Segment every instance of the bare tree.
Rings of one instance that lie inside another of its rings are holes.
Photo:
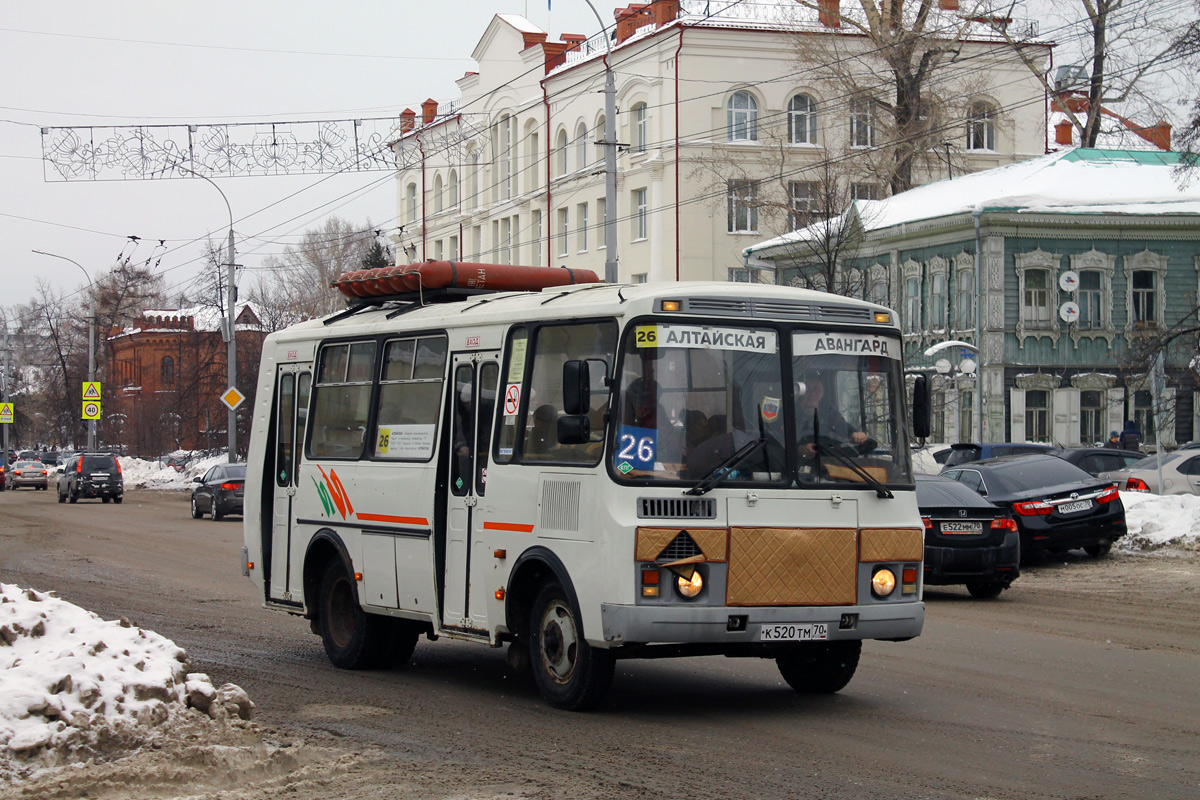
[[[1200,93],[1194,93],[1187,98],[1190,108],[1189,115],[1176,141],[1177,148],[1181,155],[1181,161],[1178,173],[1181,180],[1190,180],[1194,173],[1200,154]],[[1173,43],[1173,55],[1185,64],[1194,69],[1200,57],[1200,21],[1192,20]],[[1196,5],[1200,10],[1200,1]]]

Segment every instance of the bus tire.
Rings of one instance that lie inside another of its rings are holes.
[[[611,651],[591,647],[583,637],[578,613],[559,584],[551,582],[544,585],[538,593],[531,608],[529,643],[531,665],[539,692],[548,704],[562,710],[581,711],[593,708],[601,702],[611,684],[615,669],[615,659]]]
[[[348,569],[340,559],[333,559],[326,565],[320,584],[318,614],[320,631],[327,656],[334,665],[343,669],[357,670],[375,668],[383,659],[389,631],[389,620],[365,612],[359,605],[355,583]]]
[[[838,692],[847,685],[854,675],[859,661],[862,644],[860,640],[842,640],[840,641],[803,643],[789,649],[776,657],[777,666],[784,680],[797,692],[811,694],[830,694]]]

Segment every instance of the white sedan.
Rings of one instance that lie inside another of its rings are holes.
[[[1120,490],[1148,492],[1161,495],[1200,494],[1200,450],[1179,450],[1138,460],[1135,465],[1118,470],[1101,473],[1098,477],[1116,482]],[[1159,488],[1159,468],[1160,464],[1163,488]]]

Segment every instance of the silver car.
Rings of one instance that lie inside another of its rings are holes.
[[[1179,450],[1138,460],[1135,465],[1118,470],[1101,473],[1098,477],[1114,481],[1120,490],[1146,492],[1169,495],[1200,494],[1200,450]],[[1159,488],[1159,468],[1161,464],[1163,490]]]
[[[30,487],[35,489],[46,490],[48,485],[48,468],[41,461],[27,460],[21,460],[11,465],[8,480],[8,488],[15,489],[22,487]]]

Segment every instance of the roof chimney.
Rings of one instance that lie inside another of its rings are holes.
[[[422,103],[422,116],[423,124],[428,125],[434,120],[437,114],[438,104],[436,100],[430,98]]]
[[[653,0],[651,4],[651,9],[653,16],[653,21],[656,26],[660,27],[669,23],[677,18],[680,4],[679,0]]]
[[[1055,140],[1056,144],[1064,146],[1071,146],[1073,143],[1073,136],[1074,124],[1069,120],[1065,119],[1055,124]]]
[[[1164,151],[1171,151],[1171,145],[1172,127],[1168,122],[1161,121],[1155,125],[1148,128],[1132,128],[1133,132],[1142,138]]]
[[[579,34],[564,33],[560,35],[560,40],[564,43],[568,44],[568,50],[573,50],[578,48],[587,38],[585,35]]]
[[[958,11],[960,6],[959,0],[939,0],[939,9],[949,11]]]
[[[406,133],[412,131],[415,126],[415,113],[412,109],[406,108],[400,115],[400,133]]]
[[[819,0],[818,6],[819,8],[819,22],[826,27],[836,28],[840,28],[840,0]]]

